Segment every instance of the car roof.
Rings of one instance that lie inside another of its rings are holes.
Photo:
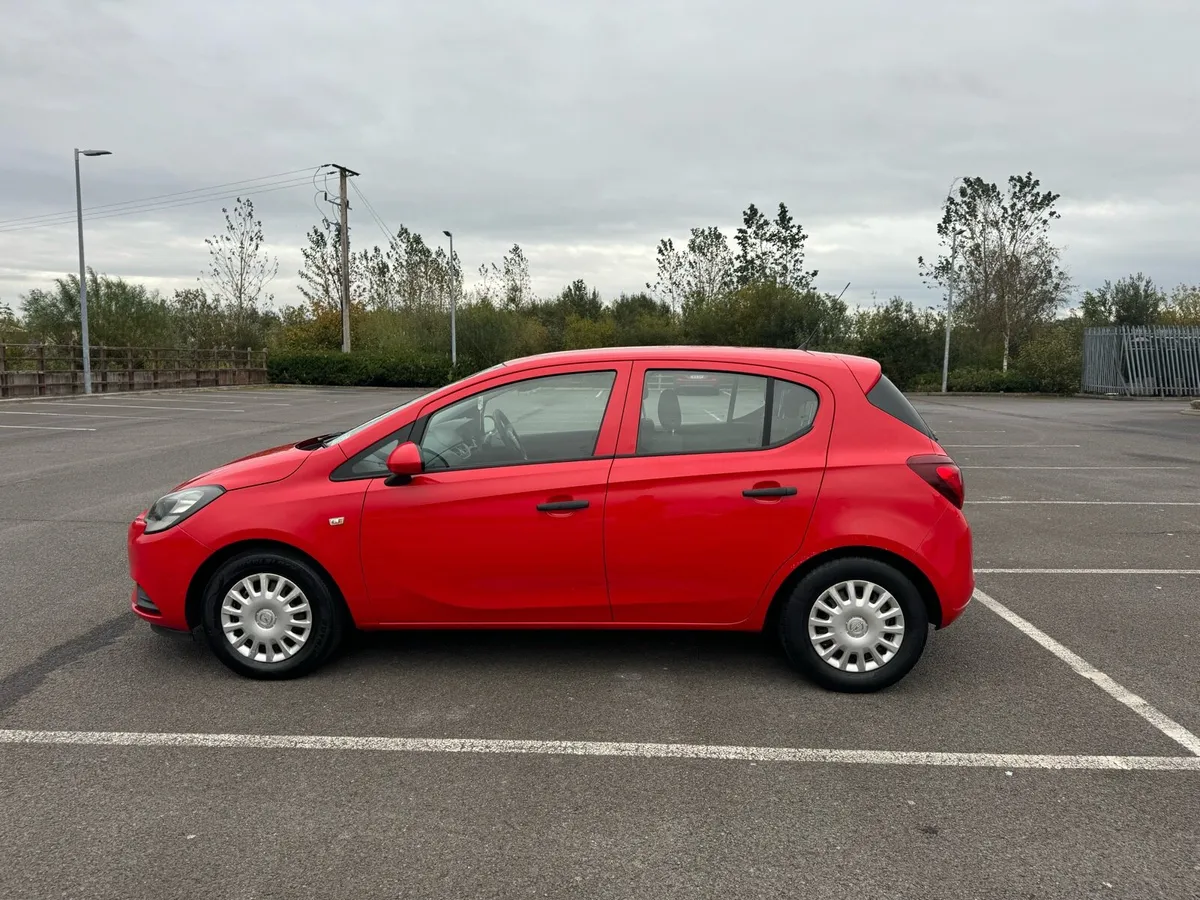
[[[603,348],[552,352],[510,360],[502,365],[515,368],[536,368],[545,365],[653,359],[699,361],[720,363],[765,365],[814,374],[831,370],[840,374],[848,369],[866,393],[880,377],[881,367],[877,361],[861,356],[784,348],[744,347],[697,345],[670,345]]]

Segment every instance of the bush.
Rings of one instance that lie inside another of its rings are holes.
[[[1055,388],[1047,388],[1036,378],[1025,373],[1012,370],[1006,372],[990,369],[973,369],[965,368],[950,371],[948,377],[948,390],[952,392],[971,392],[986,393],[999,392],[1022,393],[1056,392]],[[908,389],[914,391],[936,392],[941,390],[941,373],[927,373],[914,378]]]
[[[460,358],[457,369],[452,372],[448,359],[440,356],[388,355],[354,352],[347,354],[339,352],[284,352],[269,353],[267,362],[268,376],[271,383],[314,385],[438,388],[479,369],[473,361]]]
[[[1016,370],[1039,384],[1042,391],[1057,393],[1074,393],[1080,389],[1082,365],[1082,334],[1079,326],[1071,322],[1064,322],[1046,328],[1022,346],[1015,364]]]

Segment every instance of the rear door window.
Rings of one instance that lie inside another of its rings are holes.
[[[637,448],[638,455],[654,455],[755,450],[788,442],[810,429],[816,414],[818,395],[810,389],[795,383],[753,374],[706,370],[648,370],[645,375]]]
[[[769,438],[769,445],[784,444],[810,429],[815,419],[819,398],[815,391],[802,385],[779,379],[773,379],[772,411]]]

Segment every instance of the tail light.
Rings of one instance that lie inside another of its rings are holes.
[[[909,467],[957,508],[962,509],[965,498],[965,487],[962,471],[952,459],[946,456],[934,454],[915,456],[908,459]]]

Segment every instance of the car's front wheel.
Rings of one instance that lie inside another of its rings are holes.
[[[342,612],[321,575],[301,559],[275,552],[252,552],[231,558],[219,567],[208,583],[203,604],[203,626],[213,651],[224,664],[239,674],[259,679],[279,679],[303,676],[323,663],[339,646],[344,632]]]
[[[791,663],[823,687],[844,692],[863,692],[879,690],[897,682],[911,670],[921,656],[928,635],[928,614],[918,590],[903,573],[881,561],[864,558],[844,558],[823,564],[802,578],[787,599],[779,619],[781,639]]]

